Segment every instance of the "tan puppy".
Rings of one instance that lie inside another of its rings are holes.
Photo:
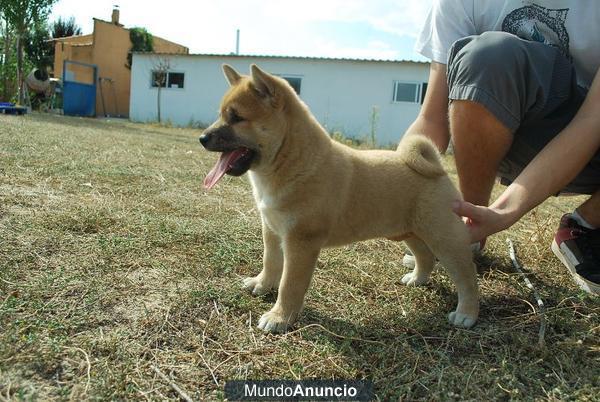
[[[447,270],[458,290],[458,307],[449,316],[450,323],[460,327],[471,327],[477,319],[479,308],[475,269],[465,226],[451,210],[451,202],[461,197],[442,168],[437,151],[425,137],[413,135],[402,139],[397,151],[356,150],[333,141],[286,81],[271,75],[252,65],[250,77],[240,75],[230,66],[224,64],[223,69],[230,86],[222,101],[219,119],[203,132],[200,141],[207,150],[222,152],[219,160],[204,181],[204,186],[211,189],[224,174],[241,175],[248,170],[256,203],[261,215],[264,245],[263,269],[258,275],[244,280],[244,286],[257,296],[278,288],[278,296],[274,307],[260,318],[258,328],[271,332],[285,331],[298,317],[321,249],[374,238],[404,239],[416,258],[416,268],[402,278],[405,285],[421,285],[428,281],[437,257]]]

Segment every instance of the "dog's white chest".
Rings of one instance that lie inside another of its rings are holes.
[[[256,204],[260,212],[262,213],[267,210],[274,207],[275,203],[275,199],[269,192],[265,190],[265,187],[259,178],[249,173],[249,177],[252,185],[253,195],[255,199]]]
[[[290,228],[293,223],[293,219],[288,211],[281,211],[278,207],[279,197],[270,193],[261,184],[260,180],[250,174],[250,178],[252,185],[254,198],[258,209],[264,222],[276,233],[281,235],[289,231]]]
[[[267,195],[262,194],[262,195],[255,194],[255,199],[257,206],[257,207],[261,213],[266,213],[269,209],[273,209],[274,203],[274,202],[273,198]]]

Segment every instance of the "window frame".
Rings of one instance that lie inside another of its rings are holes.
[[[168,72],[166,72],[167,76],[167,80],[166,78],[165,81],[164,86],[156,84],[155,85],[154,75],[160,73],[160,71],[154,70],[150,70],[150,87],[151,89],[156,88],[166,88],[166,84],[168,80]]]
[[[400,104],[404,103],[413,104],[421,104],[423,84],[422,82],[413,81],[393,80],[392,103],[395,104]],[[416,86],[415,96],[413,101],[403,100],[397,100],[396,98],[397,92],[397,88],[399,84],[407,84]]]
[[[186,82],[185,78],[186,75],[184,71],[179,71],[175,70],[173,71],[168,71],[167,80],[167,87],[165,88],[174,89],[185,89],[186,86]],[[181,74],[183,79],[182,78],[183,86],[181,87],[172,87],[168,85],[170,81],[170,78],[171,74]]]
[[[185,90],[186,86],[186,82],[185,78],[186,74],[185,71],[175,70],[169,70],[165,72],[166,76],[165,82],[163,86],[159,87],[163,89],[178,90]],[[183,87],[177,87],[177,88],[169,86],[170,74],[183,74]],[[160,86],[155,85],[153,77],[155,73],[159,73],[159,71],[150,69],[151,74],[150,79],[150,89],[156,89]]]

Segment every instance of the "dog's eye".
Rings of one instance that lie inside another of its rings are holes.
[[[235,110],[231,109],[230,108],[229,115],[229,120],[230,124],[235,124],[244,121],[245,119],[240,116]]]

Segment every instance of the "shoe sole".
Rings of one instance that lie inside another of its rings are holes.
[[[568,269],[577,284],[581,289],[590,294],[596,295],[600,295],[600,285],[587,280],[581,276],[576,272],[575,268],[566,257],[565,253],[563,251],[554,239],[551,246],[552,250],[557,257]]]

